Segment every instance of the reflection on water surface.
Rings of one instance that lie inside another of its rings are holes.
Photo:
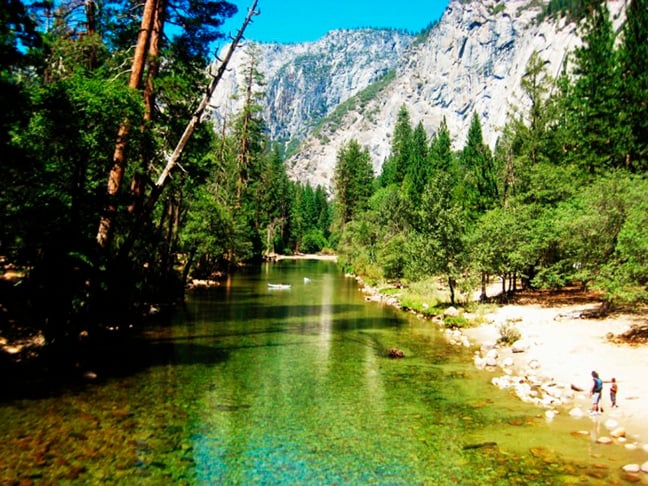
[[[605,449],[586,437],[569,434],[575,423],[565,417],[548,426],[539,410],[516,401],[488,384],[489,374],[472,369],[469,352],[448,347],[434,324],[400,315],[388,308],[363,302],[354,280],[344,278],[334,264],[325,262],[286,261],[235,275],[225,286],[189,296],[186,308],[170,325],[148,328],[144,341],[128,348],[110,349],[112,366],[98,367],[99,380],[49,398],[6,401],[0,405],[1,458],[0,483],[16,481],[140,484],[545,484],[607,484],[620,480],[619,467],[631,454],[618,447]],[[404,350],[406,359],[392,360],[386,356],[391,346]],[[289,284],[291,289],[269,290],[267,283]]]

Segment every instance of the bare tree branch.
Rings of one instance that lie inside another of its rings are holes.
[[[167,162],[166,166],[156,181],[154,189],[148,198],[146,206],[150,208],[154,205],[167,182],[171,173],[177,166],[186,145],[192,135],[204,112],[209,105],[210,100],[217,86],[226,70],[235,50],[243,37],[244,32],[246,28],[251,21],[253,16],[258,15],[256,8],[258,0],[254,0],[253,4],[249,9],[246,17],[228,49],[227,52],[216,73],[207,87],[200,103],[194,112],[174,150]]]

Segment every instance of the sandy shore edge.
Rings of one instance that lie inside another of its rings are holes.
[[[475,351],[475,366],[490,370],[493,374],[492,383],[501,387],[503,381],[520,379],[528,383],[536,383],[536,389],[561,390],[555,394],[559,399],[536,403],[550,419],[552,414],[567,414],[574,417],[574,431],[583,428],[579,421],[597,420],[604,424],[609,437],[622,429],[624,437],[613,437],[613,442],[618,445],[646,451],[646,462],[643,466],[648,467],[648,345],[619,344],[609,338],[620,335],[639,323],[645,323],[646,316],[621,314],[599,319],[590,319],[578,317],[585,311],[590,311],[600,306],[600,301],[585,304],[544,306],[535,304],[515,305],[499,305],[483,316],[484,323],[457,331],[446,331],[449,342],[456,345],[467,346]],[[589,394],[592,384],[591,373],[595,369],[605,381],[601,403],[604,411],[600,416],[590,417],[591,400]],[[497,344],[501,325],[513,325],[520,333],[519,347]],[[378,301],[397,307],[400,303],[392,296],[384,296],[358,279],[367,300]],[[618,381],[617,408],[611,408],[609,393],[610,381],[613,377]],[[489,352],[492,359],[490,365],[484,363]]]
[[[568,390],[557,404],[543,404],[543,408],[561,413],[570,413],[577,409],[583,412],[585,420],[591,407],[589,392],[592,386],[591,371],[596,370],[604,381],[601,405],[605,411],[597,419],[625,430],[627,443],[632,442],[648,450],[648,345],[618,344],[609,338],[622,334],[640,321],[641,316],[617,315],[602,319],[586,319],[577,317],[582,311],[593,309],[597,303],[578,305],[547,307],[537,305],[505,305],[486,315],[487,323],[461,331],[472,344],[484,350],[495,344],[500,336],[500,326],[508,322],[516,327],[521,335],[522,347],[497,346],[497,363],[493,370],[494,376],[527,376],[531,374],[540,383],[553,384],[563,390]],[[615,377],[619,386],[617,397],[618,408],[611,408],[610,393],[610,379]],[[520,352],[513,352],[519,348],[525,349]]]

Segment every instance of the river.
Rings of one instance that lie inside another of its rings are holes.
[[[109,362],[90,356],[85,364],[97,374],[97,379],[59,388],[45,396],[0,401],[0,484],[23,483],[126,484],[486,484],[609,484],[621,480],[620,465],[635,457],[620,446],[603,446],[575,432],[579,428],[601,427],[587,419],[579,425],[567,416],[547,423],[541,410],[520,402],[489,384],[491,374],[473,369],[470,350],[448,346],[438,326],[375,303],[365,303],[354,279],[345,278],[333,262],[287,260],[238,273],[220,287],[190,294],[171,322],[148,327],[134,345],[108,348]],[[405,352],[404,359],[390,359],[387,352],[392,346]],[[269,288],[267,283],[291,285],[287,288]]]

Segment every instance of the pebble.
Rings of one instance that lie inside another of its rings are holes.
[[[512,388],[520,400],[549,409],[544,412],[545,420],[552,421],[558,413],[554,407],[564,405],[577,398],[583,398],[584,394],[577,396],[575,392],[583,392],[583,389],[574,385],[562,385],[554,381],[553,377],[547,376],[541,371],[542,365],[540,360],[531,356],[527,358],[527,364],[519,369],[516,368],[516,362],[510,354],[518,352],[527,352],[533,347],[529,341],[522,341],[517,343],[520,349],[504,348],[492,342],[482,342],[479,351],[475,351],[473,361],[477,368],[494,371],[499,369],[504,375],[495,377],[491,380],[492,384],[501,389]],[[601,436],[595,441],[600,444],[610,444],[617,443],[624,446],[628,450],[635,450],[640,448],[648,454],[648,443],[640,445],[635,442],[628,442],[626,438],[627,432],[616,419],[610,418],[603,423],[610,436]],[[623,468],[628,475],[636,474],[640,472],[648,473],[648,461],[640,465],[631,464]],[[575,405],[568,413],[573,418],[579,419],[587,415],[587,411]],[[461,334],[449,336],[451,344],[467,346],[460,330],[453,330]]]
[[[579,407],[575,407],[570,410],[569,415],[576,418],[580,418],[584,417],[585,414],[584,413]]]

